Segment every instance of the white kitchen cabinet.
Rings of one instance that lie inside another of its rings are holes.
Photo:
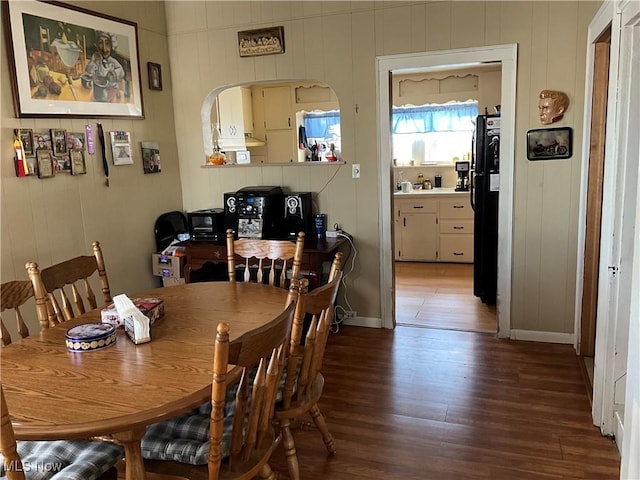
[[[222,91],[218,96],[218,117],[220,132],[220,146],[222,150],[245,150],[244,135],[244,123],[243,100],[243,95],[241,87],[234,87]]]
[[[265,163],[280,163],[297,162],[297,145],[288,130],[270,130],[265,132],[266,151],[267,153]]]
[[[468,194],[439,198],[439,261],[445,262],[468,263],[472,263],[474,253],[473,236],[474,220],[473,211],[470,204],[470,199]]]
[[[289,86],[280,86],[276,87],[266,87],[262,89],[263,95],[265,122],[264,126],[266,130],[293,130],[295,123],[295,117],[293,116],[292,99],[292,88]]]
[[[438,205],[436,199],[422,198],[410,198],[398,200],[394,203],[397,219],[398,235],[400,239],[399,245],[396,245],[396,256],[398,260],[417,261],[436,261],[438,245],[437,212]]]
[[[468,194],[459,194],[425,193],[427,192],[404,197],[396,195],[394,199],[395,235],[395,260],[406,261],[473,263],[473,212],[471,208]]]
[[[263,87],[262,92],[263,116],[263,133],[266,144],[266,152],[265,163],[275,163],[298,162],[297,146],[298,146],[294,112],[292,104],[292,86],[277,86],[275,87]]]

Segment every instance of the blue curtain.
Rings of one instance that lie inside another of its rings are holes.
[[[331,134],[329,132],[329,128],[335,125],[340,125],[340,115],[339,111],[333,111],[329,112],[314,113],[310,112],[305,114],[304,123],[307,138],[331,138]]]
[[[393,108],[392,117],[392,133],[396,134],[411,133],[421,133],[455,131],[473,131],[476,118],[478,114],[478,109],[477,102],[469,102],[465,103],[461,103],[442,105],[432,105],[412,107],[399,107]]]

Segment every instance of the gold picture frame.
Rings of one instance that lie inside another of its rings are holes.
[[[71,175],[82,175],[87,173],[85,159],[83,150],[70,150],[69,155],[70,155],[71,171]]]
[[[238,44],[240,57],[245,57],[266,55],[275,54],[281,54],[285,52],[284,31],[284,26],[276,26],[267,28],[242,31],[238,31]]]
[[[53,177],[55,173],[53,161],[53,152],[50,150],[38,150],[36,154],[38,170],[38,178],[48,178]]]
[[[101,14],[87,9],[58,2],[24,1],[8,0],[1,2],[6,42],[8,47],[10,76],[12,84],[15,113],[18,118],[106,117],[134,119],[144,119],[138,51],[138,35],[136,23]],[[109,45],[100,56],[97,47],[98,42]]]

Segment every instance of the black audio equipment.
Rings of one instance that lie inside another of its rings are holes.
[[[238,208],[237,192],[229,192],[224,194],[224,219],[225,237],[226,235],[226,230],[231,228],[234,232],[234,235],[237,240],[238,236]]]
[[[267,186],[248,186],[237,191],[238,238],[280,239],[284,237],[283,231],[284,209],[284,195],[281,187]]]
[[[314,232],[314,228],[312,208],[312,200],[310,192],[293,192],[284,194],[284,233],[286,237],[292,240],[296,238],[299,231],[304,231],[306,238],[313,238]]]

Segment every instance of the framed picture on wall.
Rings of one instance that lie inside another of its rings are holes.
[[[565,159],[572,157],[572,129],[568,127],[561,127],[559,128],[537,129],[528,131],[527,136],[527,158],[532,161],[542,160]]]
[[[82,8],[57,2],[28,2],[10,0],[2,2],[6,39],[9,50],[9,63],[15,111],[18,117],[89,117],[144,118],[138,52],[137,24],[105,15]]]
[[[258,56],[263,55],[280,54],[285,52],[284,35],[284,26],[276,26],[267,28],[243,31],[238,32],[238,44],[240,57]]]
[[[149,82],[149,90],[155,90],[162,91],[162,82],[161,65],[156,63],[147,62]]]
[[[50,150],[38,150],[36,154],[38,170],[38,178],[46,178],[53,177],[55,170],[54,171],[53,152]]]
[[[86,174],[86,166],[85,162],[84,153],[82,150],[70,150],[69,155],[70,155],[71,171],[71,175],[79,175]]]
[[[19,137],[22,143],[23,149],[25,156],[34,156],[33,133],[33,129],[19,129],[18,131]]]
[[[59,130],[51,129],[51,139],[53,151],[54,155],[61,156],[67,153],[67,136],[65,130]]]

